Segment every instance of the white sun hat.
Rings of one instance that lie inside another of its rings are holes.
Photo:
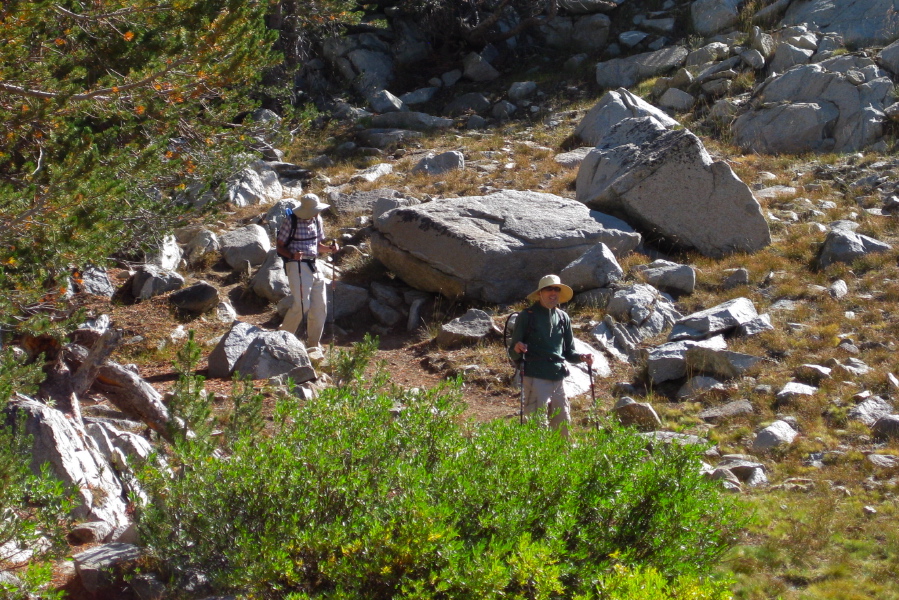
[[[561,288],[559,299],[559,303],[565,303],[571,300],[573,296],[573,291],[571,287],[561,283],[559,276],[552,274],[544,276],[540,280],[537,289],[526,297],[527,299],[533,302],[537,301],[539,297],[539,293],[543,288],[552,286]]]
[[[309,193],[302,196],[299,206],[293,209],[293,213],[300,219],[312,219],[331,206],[322,202],[316,194]]]

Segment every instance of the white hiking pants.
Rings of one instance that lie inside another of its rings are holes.
[[[305,316],[307,320],[306,333],[306,348],[319,347],[327,315],[326,292],[326,281],[324,275],[320,272],[313,272],[309,265],[302,262],[292,261],[287,263],[285,267],[290,289],[294,300],[293,304],[286,314],[280,328],[296,335],[297,330]]]

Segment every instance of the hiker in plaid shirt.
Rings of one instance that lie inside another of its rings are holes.
[[[307,320],[306,335],[307,348],[311,350],[319,348],[327,313],[325,277],[315,265],[319,254],[337,251],[336,242],[328,245],[323,242],[325,238],[321,213],[330,206],[321,202],[316,194],[306,194],[302,198],[299,206],[282,222],[277,235],[276,250],[284,261],[289,284],[294,301],[279,328],[294,334],[305,316]]]

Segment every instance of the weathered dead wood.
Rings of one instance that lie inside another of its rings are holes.
[[[120,330],[106,329],[95,341],[91,350],[87,352],[83,347],[73,344],[66,345],[45,368],[48,378],[39,386],[38,399],[73,417],[79,425],[82,425],[79,397],[91,387],[99,368],[121,341],[122,335]]]
[[[171,419],[159,393],[136,373],[115,362],[108,360],[108,356],[121,341],[122,334],[119,330],[107,329],[95,342],[90,351],[76,344],[67,345],[63,354],[67,362],[58,361],[68,373],[67,363],[76,371],[74,375],[56,377],[53,382],[54,400],[58,404],[74,405],[74,409],[80,413],[77,408],[77,395],[85,393],[89,389],[102,393],[114,406],[128,417],[146,424],[168,441],[172,440],[169,424]],[[70,393],[71,400],[64,395]]]
[[[117,329],[107,329],[94,344],[90,351],[73,376],[72,384],[74,393],[79,396],[88,390],[94,382],[101,367],[121,341],[122,337],[122,331]]]
[[[160,394],[148,383],[137,374],[112,361],[106,361],[99,369],[93,384],[94,389],[104,394],[114,406],[131,418],[142,421],[168,441],[172,441],[169,425],[171,418]]]

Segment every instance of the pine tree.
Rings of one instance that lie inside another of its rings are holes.
[[[0,9],[0,285],[0,327],[20,326],[57,300],[69,271],[146,244],[165,229],[179,193],[217,181],[236,168],[235,158],[251,137],[251,123],[235,124],[235,115],[253,106],[253,93],[263,72],[279,60],[272,49],[277,33],[265,29],[265,16],[272,3],[265,0],[102,0],[5,0]]]

